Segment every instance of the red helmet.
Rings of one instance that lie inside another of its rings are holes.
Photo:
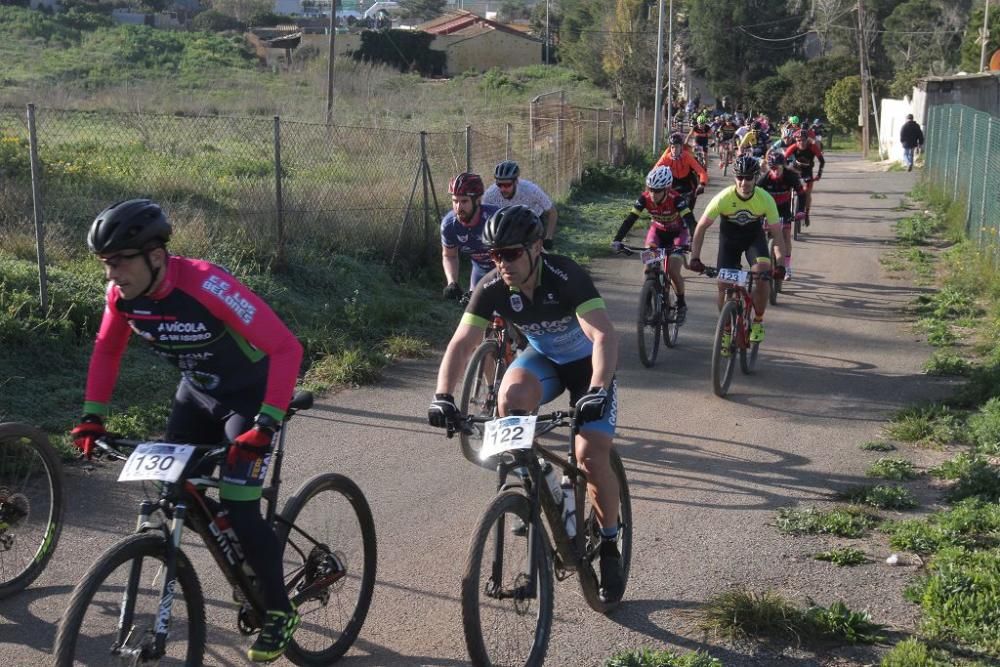
[[[477,197],[482,196],[485,190],[483,181],[479,174],[464,172],[454,178],[449,184],[448,190],[449,194],[460,196]]]

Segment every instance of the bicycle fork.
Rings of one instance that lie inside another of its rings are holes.
[[[171,526],[166,536],[165,544],[166,548],[165,561],[162,570],[164,577],[159,604],[153,631],[153,646],[141,640],[136,648],[128,651],[143,660],[155,660],[164,656],[177,582],[176,578],[177,558],[187,508],[184,503],[178,503],[174,508]],[[120,656],[124,653],[120,648],[129,642],[135,629],[133,625],[136,601],[142,572],[142,559],[132,559],[127,585],[123,594],[122,609],[118,626],[118,633],[113,653]],[[149,526],[149,517],[156,504],[152,501],[142,501],[137,528],[142,530]]]
[[[543,483],[541,472],[537,466],[528,467],[521,462],[513,464],[500,464],[498,491],[502,491],[509,486],[505,481],[508,474],[512,471],[519,476],[527,486],[531,511],[526,524],[526,547],[528,551],[527,573],[521,572],[510,589],[504,589],[504,541],[508,538],[505,518],[498,520],[495,527],[494,551],[490,576],[484,587],[484,592],[488,597],[499,600],[513,599],[515,603],[536,598],[538,571],[538,555],[541,551],[542,546],[538,541],[542,539],[538,527],[540,520],[538,509],[538,485]]]

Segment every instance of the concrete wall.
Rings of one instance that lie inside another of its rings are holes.
[[[542,43],[497,30],[492,31],[469,37],[458,35],[440,35],[431,44],[432,49],[445,51],[447,56],[446,71],[448,75],[454,76],[470,70],[484,72],[494,67],[511,68],[542,63]]]
[[[903,157],[903,149],[899,141],[900,129],[905,122],[907,114],[913,114],[923,128],[924,124],[919,120],[920,116],[914,111],[913,104],[909,98],[904,97],[902,100],[885,98],[881,100],[879,132],[880,152],[882,159],[902,161]]]

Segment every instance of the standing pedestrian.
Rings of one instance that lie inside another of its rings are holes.
[[[919,125],[914,119],[912,114],[907,114],[907,120],[903,125],[900,132],[900,142],[904,150],[904,161],[908,171],[912,171],[914,159],[914,150],[919,147],[922,147],[924,142],[924,135]]]

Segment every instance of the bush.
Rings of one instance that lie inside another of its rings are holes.
[[[241,30],[243,26],[237,19],[233,17],[213,9],[210,9],[195,16],[191,23],[193,29],[206,32],[221,32],[229,30]]]
[[[835,83],[826,93],[824,100],[824,108],[826,116],[832,125],[846,132],[851,132],[857,127],[858,109],[858,100],[861,93],[860,76],[852,75],[844,78]]]
[[[883,657],[879,667],[947,667],[952,664],[945,652],[931,649],[923,643],[916,639],[910,638],[898,643],[892,650]]]
[[[1000,454],[1000,398],[992,398],[981,407],[979,412],[971,416],[968,421],[969,432],[976,450],[986,454]]]

